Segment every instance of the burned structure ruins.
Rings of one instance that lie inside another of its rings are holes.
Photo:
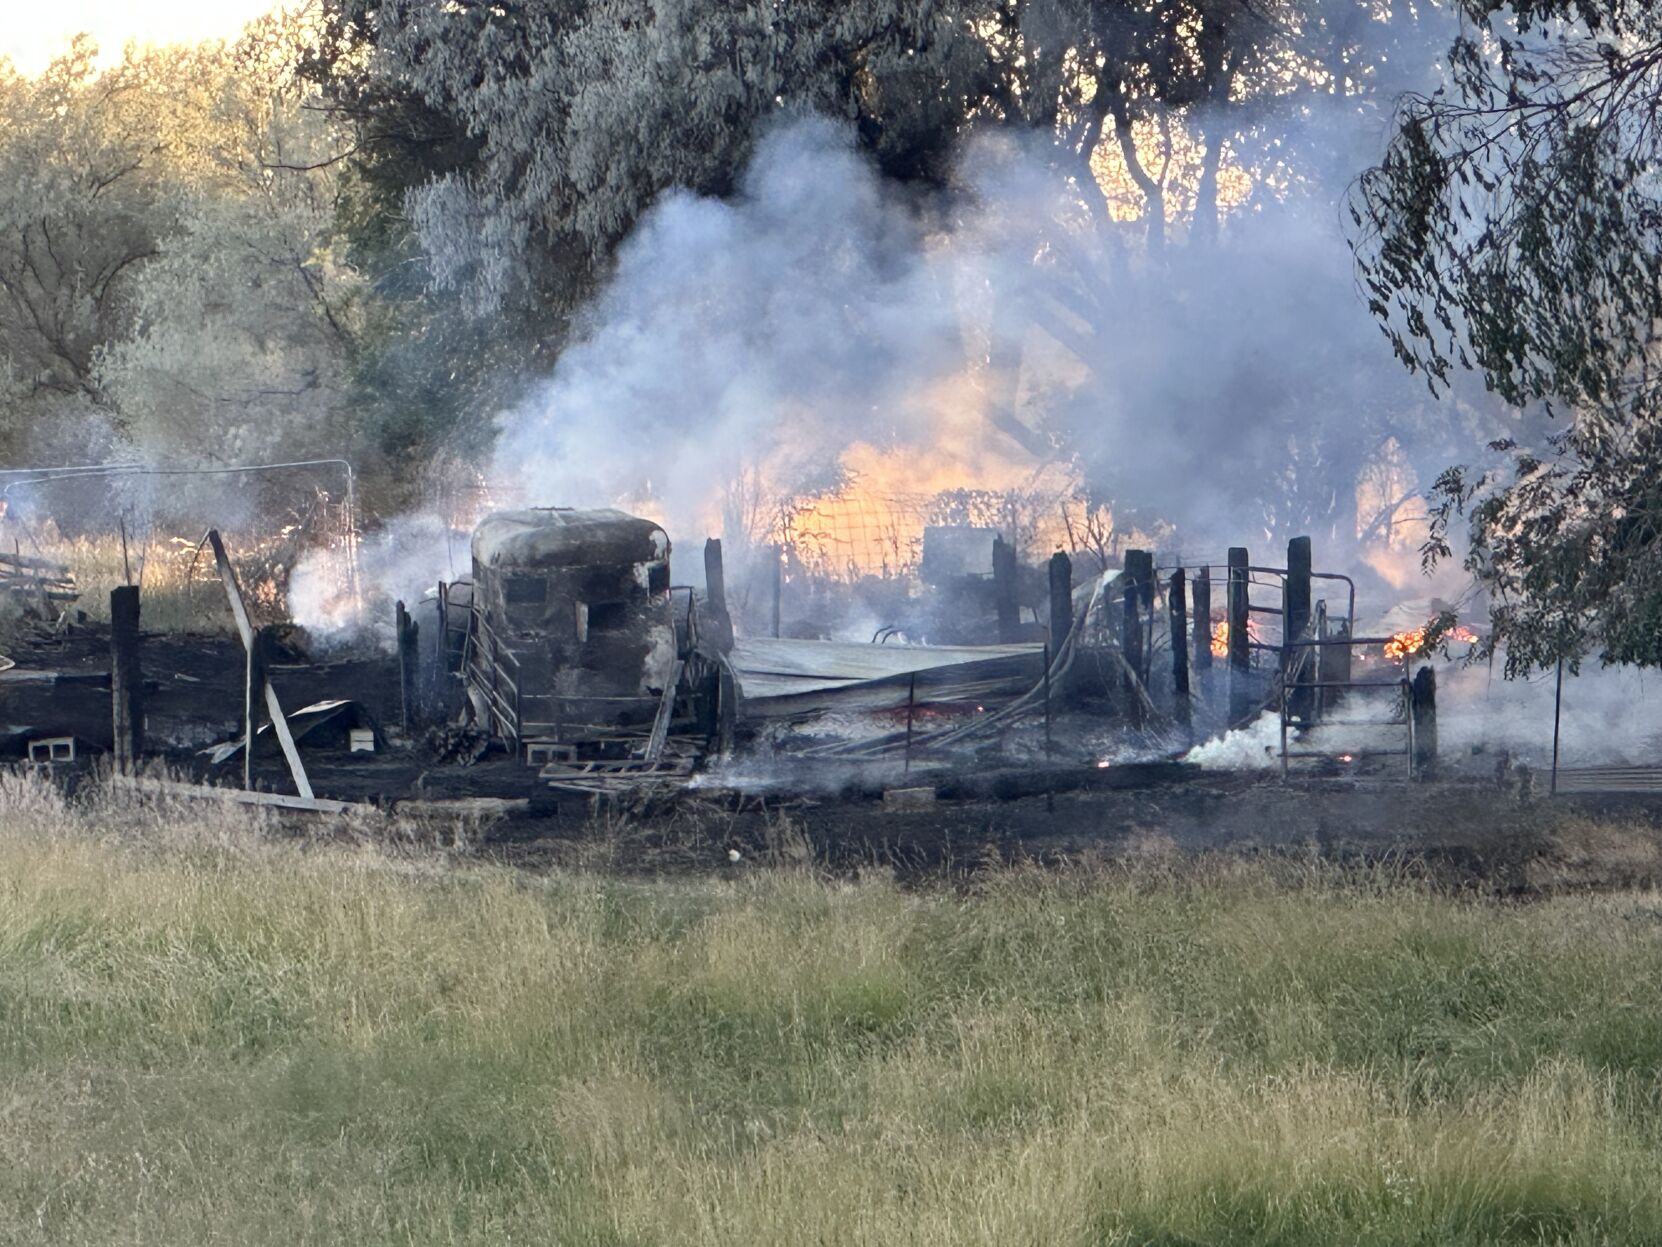
[[[1410,777],[1435,765],[1435,678],[1396,637],[1358,635],[1356,587],[1347,575],[1317,570],[1309,539],[1292,540],[1282,563],[1256,564],[1242,547],[1199,567],[1132,548],[1115,566],[1080,572],[1066,552],[1029,566],[997,528],[940,526],[926,532],[918,582],[867,638],[787,634],[786,618],[806,618],[823,586],[793,585],[784,551],[763,549],[744,570],[741,606],[731,602],[721,542],[707,542],[698,586],[677,581],[668,532],[652,521],[614,510],[534,508],[488,514],[472,531],[469,573],[395,607],[394,645],[315,649],[295,629],[255,623],[220,535],[205,540],[238,633],[226,639],[143,633],[139,589],[115,588],[109,628],[75,621],[68,568],[13,557],[0,588],[30,608],[34,630],[0,674],[0,745],[15,759],[58,770],[106,753],[115,772],[140,780],[158,759],[198,783],[277,805],[331,809],[336,802],[486,797],[592,809],[594,801],[667,801],[684,792],[836,788],[849,780],[910,792],[995,770],[1096,773],[1137,765],[1174,765],[1194,744],[1252,724],[1276,723],[1275,760],[1283,773],[1325,771]],[[1344,736],[1345,724],[1365,725],[1365,741]]]

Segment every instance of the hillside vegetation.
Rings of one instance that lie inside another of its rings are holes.
[[[1342,872],[1323,864],[1166,860],[1059,875],[1008,871],[960,891],[738,866],[729,875],[636,882],[580,872],[530,877],[397,837],[399,827],[344,824],[299,842],[262,819],[168,806],[67,805],[53,793],[8,779],[0,789],[0,1242],[748,1244],[1662,1243],[1662,896],[1630,893],[1509,905],[1441,896],[1401,871]]]

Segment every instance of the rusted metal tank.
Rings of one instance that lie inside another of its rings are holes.
[[[472,536],[473,589],[472,622],[464,667],[467,690],[477,718],[519,750],[525,742],[574,743],[629,739],[649,730],[667,682],[674,680],[677,652],[670,598],[670,540],[658,524],[615,510],[534,509],[489,514]]]

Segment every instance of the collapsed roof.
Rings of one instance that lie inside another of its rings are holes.
[[[668,536],[658,524],[614,509],[580,510],[557,508],[535,508],[490,514],[477,525],[472,538],[472,556],[477,566],[541,568],[578,567],[601,565],[631,565],[661,560],[669,554]]]

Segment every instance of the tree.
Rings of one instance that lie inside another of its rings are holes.
[[[1401,359],[1441,388],[1458,368],[1476,368],[1502,397],[1536,417],[1515,436],[1494,442],[1498,464],[1452,467],[1439,481],[1429,561],[1452,554],[1451,527],[1461,514],[1468,519],[1466,563],[1490,592],[1494,646],[1504,646],[1511,675],[1596,652],[1604,662],[1662,663],[1662,497],[1662,397],[1657,370],[1662,303],[1662,15],[1644,0],[1467,0],[1467,27],[1448,53],[1448,90],[1409,98],[1385,160],[1360,180],[1353,206],[1358,264],[1373,307]]]
[[[968,23],[982,8],[952,0],[811,0],[793,5],[602,0],[556,4],[449,3],[444,0],[329,0],[326,35],[310,69],[359,126],[360,165],[378,188],[371,206],[397,210],[401,190],[434,286],[459,292],[468,308],[481,314],[521,313],[542,345],[558,345],[572,312],[593,292],[613,249],[660,193],[674,186],[717,196],[731,191],[762,128],[785,112],[815,112],[852,118],[889,175],[904,179],[941,174],[959,121],[984,91],[985,59]]]
[[[965,299],[964,360],[988,381],[987,420],[1034,455],[1074,454],[1100,491],[1126,503],[1170,503],[1126,457],[1103,413],[1134,423],[1159,415],[1195,457],[1182,470],[1197,480],[1209,475],[1216,428],[1238,433],[1231,452],[1251,456],[1224,479],[1223,507],[1253,507],[1268,526],[1354,533],[1348,488],[1370,449],[1429,421],[1387,368],[1357,368],[1367,340],[1347,317],[1354,297],[1341,240],[1318,219],[1356,171],[1358,149],[1398,91],[1434,70],[1443,30],[1407,0],[874,0],[792,4],[570,0],[560,4],[329,0],[327,33],[308,69],[356,129],[349,184],[364,187],[356,236],[381,257],[363,261],[383,283],[419,280],[430,301],[422,321],[463,351],[468,315],[490,325],[496,376],[547,370],[613,268],[617,248],[650,206],[672,188],[720,197],[732,194],[759,139],[784,117],[808,111],[849,119],[875,165],[943,229],[1009,188],[976,183],[956,157],[981,135],[1017,136],[1024,166],[1035,160],[1053,175],[1031,211],[1013,212],[998,244],[1023,257],[1024,281]],[[1088,379],[1035,420],[1015,410],[1025,355],[1041,337],[1071,354]],[[1268,315],[1242,316],[1250,285],[1291,296]],[[471,380],[482,372],[458,358],[449,370]],[[1297,378],[1271,385],[1274,369],[1296,369]],[[1160,327],[1159,348],[1137,350]]]
[[[188,54],[189,81],[203,94],[187,131],[170,135],[201,175],[174,177],[170,220],[149,261],[129,284],[131,328],[111,335],[97,350],[91,375],[133,441],[148,454],[226,463],[348,454],[362,459],[366,441],[352,401],[350,368],[371,312],[361,277],[345,262],[332,236],[337,190],[339,136],[325,113],[310,108],[290,69],[296,32],[268,17],[234,47],[204,47]]]
[[[0,386],[12,411],[11,445],[38,427],[108,404],[96,378],[96,356],[100,345],[123,331],[130,319],[133,285],[146,262],[155,257],[173,198],[165,141],[158,139],[151,108],[166,113],[144,68],[130,61],[100,75],[93,68],[94,47],[82,39],[37,78],[25,78],[0,62],[0,115],[6,122],[0,145]]]

